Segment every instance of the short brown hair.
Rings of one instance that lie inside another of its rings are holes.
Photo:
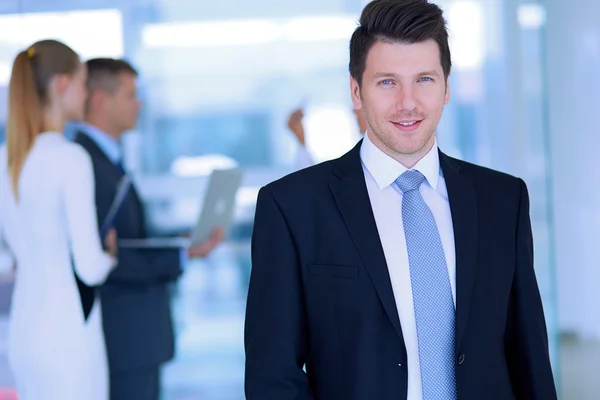
[[[437,43],[440,51],[440,59],[445,78],[449,76],[451,68],[451,56],[448,41],[448,33],[442,11],[437,5],[430,3],[426,0],[373,0],[364,8],[359,21],[359,26],[354,32],[350,41],[350,59],[349,68],[351,76],[361,85],[368,52],[377,41],[412,44],[426,41],[432,39]]]
[[[117,86],[117,76],[123,73],[130,74],[135,77],[137,77],[138,73],[134,67],[128,62],[122,59],[106,58],[96,58],[86,61],[87,71],[87,85],[88,93],[91,95],[92,91],[100,89],[110,93],[114,92]]]

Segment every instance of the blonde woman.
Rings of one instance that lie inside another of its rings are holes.
[[[9,362],[15,377],[20,400],[108,400],[108,377],[99,299],[94,293],[92,287],[102,283],[115,264],[116,235],[113,229],[107,237],[103,246],[98,235],[92,166],[88,154],[77,145],[66,140],[62,133],[66,119],[81,119],[84,112],[86,69],[74,51],[59,41],[45,40],[36,43],[18,54],[14,61],[9,91],[9,109],[6,146],[0,149],[0,259],[2,270],[16,265],[15,286],[12,299],[9,334]]]

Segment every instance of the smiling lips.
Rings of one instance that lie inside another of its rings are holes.
[[[401,131],[406,132],[412,132],[416,130],[420,125],[422,121],[423,120],[406,120],[402,121],[398,121],[398,122],[391,121],[393,125]]]

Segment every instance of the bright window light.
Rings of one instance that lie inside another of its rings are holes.
[[[7,62],[0,62],[0,85],[7,85],[10,80],[12,65]]]
[[[358,128],[356,125],[356,119],[350,108],[344,105],[332,104],[319,106],[313,109],[309,108],[306,113],[305,119],[307,148],[314,158],[319,162],[339,157],[352,148],[356,143],[358,139]]]
[[[525,29],[539,29],[544,25],[545,21],[545,10],[541,4],[529,3],[531,4],[520,4],[518,7],[518,21],[521,27]]]
[[[333,17],[313,17],[297,18],[283,24],[282,29],[284,38],[291,41],[314,41],[337,40],[348,40],[358,25],[355,19],[346,17]]]
[[[108,9],[106,10],[97,10],[39,13],[29,13],[5,15],[0,15],[0,46],[14,47],[15,52],[19,51],[38,40],[45,39],[56,39],[62,41],[70,46],[84,58],[103,56],[108,57],[122,57],[124,52],[123,37],[122,16],[119,10]],[[11,53],[11,63],[15,55]],[[4,58],[4,54],[0,53],[0,57]]]
[[[318,17],[303,17],[284,20],[229,20],[205,22],[165,23],[148,24],[142,28],[142,42],[145,47],[152,48],[201,47],[206,46],[236,46],[271,43],[281,41],[323,41],[348,40],[357,25],[357,18],[353,16],[320,16]]]
[[[247,45],[272,42],[278,33],[278,28],[275,23],[265,20],[245,20],[243,21],[229,21],[194,23],[172,23],[150,24],[145,26],[142,31],[142,42],[150,47],[185,47],[208,46]]]
[[[480,68],[483,63],[485,55],[483,21],[484,17],[481,5],[473,1],[458,1],[460,2],[451,3],[448,9],[448,18],[449,38],[452,54],[453,68],[460,70],[475,70]]]
[[[97,57],[123,57],[124,51],[122,17],[120,10],[101,10],[76,11],[43,13],[31,13],[0,15],[0,79],[0,86],[7,86],[9,81],[14,58],[18,52],[35,42],[44,39],[53,39],[60,40],[74,49],[82,59]]]
[[[226,156],[217,154],[212,154],[210,155],[197,156],[193,157],[182,156],[174,160],[171,166],[171,173],[176,176],[188,177],[193,176],[201,176],[208,175],[215,169],[228,169],[237,167],[237,162],[234,160]]]

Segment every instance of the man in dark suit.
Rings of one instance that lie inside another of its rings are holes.
[[[525,183],[520,179],[448,157],[438,150],[435,131],[450,94],[448,80],[451,64],[447,33],[441,9],[425,0],[374,0],[366,6],[350,43],[351,94],[355,108],[363,110],[369,127],[363,140],[342,158],[300,171],[261,188],[258,198],[252,247],[252,268],[246,315],[246,399],[393,400],[482,400],[549,400],[557,398],[550,362],[546,326],[534,270],[528,194]]]
[[[188,257],[204,257],[221,241],[221,232],[217,231],[207,243],[193,246],[185,250],[177,248],[120,248],[118,254],[119,263],[100,290],[102,304],[104,329],[109,365],[112,400],[158,400],[160,391],[160,366],[174,356],[174,339],[168,285],[176,280],[182,273],[181,266]],[[80,125],[74,139],[90,154],[94,166],[96,203],[99,223],[104,220],[115,196],[119,183],[125,172],[122,163],[122,154],[118,141],[122,133],[135,127],[140,106],[136,93],[136,81],[137,71],[125,61],[112,59],[94,59],[87,62],[89,94],[86,111],[86,122]],[[147,237],[143,205],[134,187],[131,187],[118,213],[114,223],[119,239],[137,239]]]

